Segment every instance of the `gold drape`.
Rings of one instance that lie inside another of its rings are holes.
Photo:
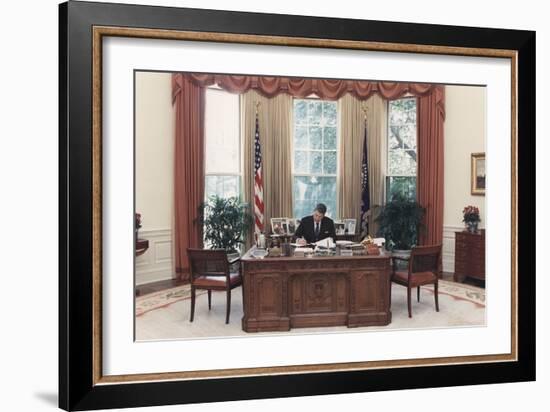
[[[357,230],[360,231],[361,203],[361,174],[365,125],[364,113],[361,106],[362,102],[349,93],[338,100],[339,160],[338,209],[340,218],[357,218],[358,226]],[[378,228],[374,221],[376,214],[376,206],[384,204],[384,189],[386,150],[387,122],[387,102],[377,95],[373,95],[364,103],[368,111],[367,121],[368,143],[368,165],[371,213],[368,218],[369,226],[369,234],[375,235]]]
[[[292,118],[293,114],[292,97],[286,94],[280,94],[272,98],[263,97],[255,91],[251,90],[241,95],[241,130],[243,146],[243,185],[244,201],[252,204],[254,197],[254,158],[255,120],[256,102],[261,103],[258,110],[264,187],[264,230],[267,234],[271,230],[270,223],[270,217],[292,217]],[[251,244],[251,236],[248,236],[247,247]]]

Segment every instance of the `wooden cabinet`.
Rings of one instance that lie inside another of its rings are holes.
[[[465,231],[455,233],[455,267],[454,280],[461,282],[467,277],[473,278],[481,280],[485,280],[485,230],[482,230],[478,233],[472,233]]]
[[[242,320],[243,330],[250,332],[273,331],[285,331],[291,328],[304,327],[337,326],[345,325],[349,327],[380,325],[388,325],[391,321],[389,288],[390,278],[390,256],[380,256],[320,257],[308,258],[288,257],[257,259],[251,258],[248,253],[241,259],[243,274],[243,298],[244,316]]]

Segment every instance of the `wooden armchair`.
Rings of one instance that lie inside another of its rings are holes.
[[[417,287],[417,300],[420,301],[420,287],[429,284],[434,284],[434,294],[436,311],[439,311],[438,298],[438,279],[440,256],[441,258],[442,245],[436,245],[434,246],[417,246],[412,249],[410,257],[406,258],[393,256],[393,267],[392,282],[407,287],[407,295],[408,311],[409,317],[412,317],[411,300],[411,289]],[[397,269],[396,260],[408,260],[408,271],[401,271]],[[391,296],[391,286],[390,288],[390,298]]]
[[[230,269],[231,265],[239,261],[239,259],[235,259],[229,262],[226,251],[222,250],[212,250],[194,249],[188,248],[187,251],[190,261],[191,301],[191,307],[190,322],[193,322],[195,307],[195,297],[197,289],[208,290],[208,303],[209,311],[211,308],[211,291],[226,291],[227,297],[226,306],[226,324],[229,324],[231,304],[231,290],[242,284],[242,278],[239,264],[238,272],[232,273]]]

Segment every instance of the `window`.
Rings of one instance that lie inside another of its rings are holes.
[[[317,203],[324,203],[327,207],[327,216],[336,216],[336,205],[337,195],[336,191],[337,173],[337,106],[336,102],[307,99],[294,99],[293,179],[293,212],[295,217],[299,218],[310,215]]]
[[[416,199],[417,152],[417,137],[416,114],[417,103],[416,98],[404,98],[388,102],[388,142],[386,188],[386,197],[388,201],[398,194],[410,199]]]
[[[206,92],[205,117],[205,199],[213,195],[224,197],[240,196],[241,188],[241,158],[239,118],[240,120],[239,95],[230,93],[220,90],[208,88]]]

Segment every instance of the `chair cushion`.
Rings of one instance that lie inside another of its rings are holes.
[[[227,278],[224,276],[200,276],[195,278],[193,282],[194,286],[203,288],[212,287],[220,287],[222,288],[227,286]],[[241,284],[242,279],[240,273],[230,273],[230,286],[232,287]]]
[[[426,284],[434,283],[437,277],[434,273],[430,272],[416,272],[411,275],[411,286],[416,286]],[[408,272],[396,271],[393,276],[393,280],[401,284],[407,284],[408,280]]]

